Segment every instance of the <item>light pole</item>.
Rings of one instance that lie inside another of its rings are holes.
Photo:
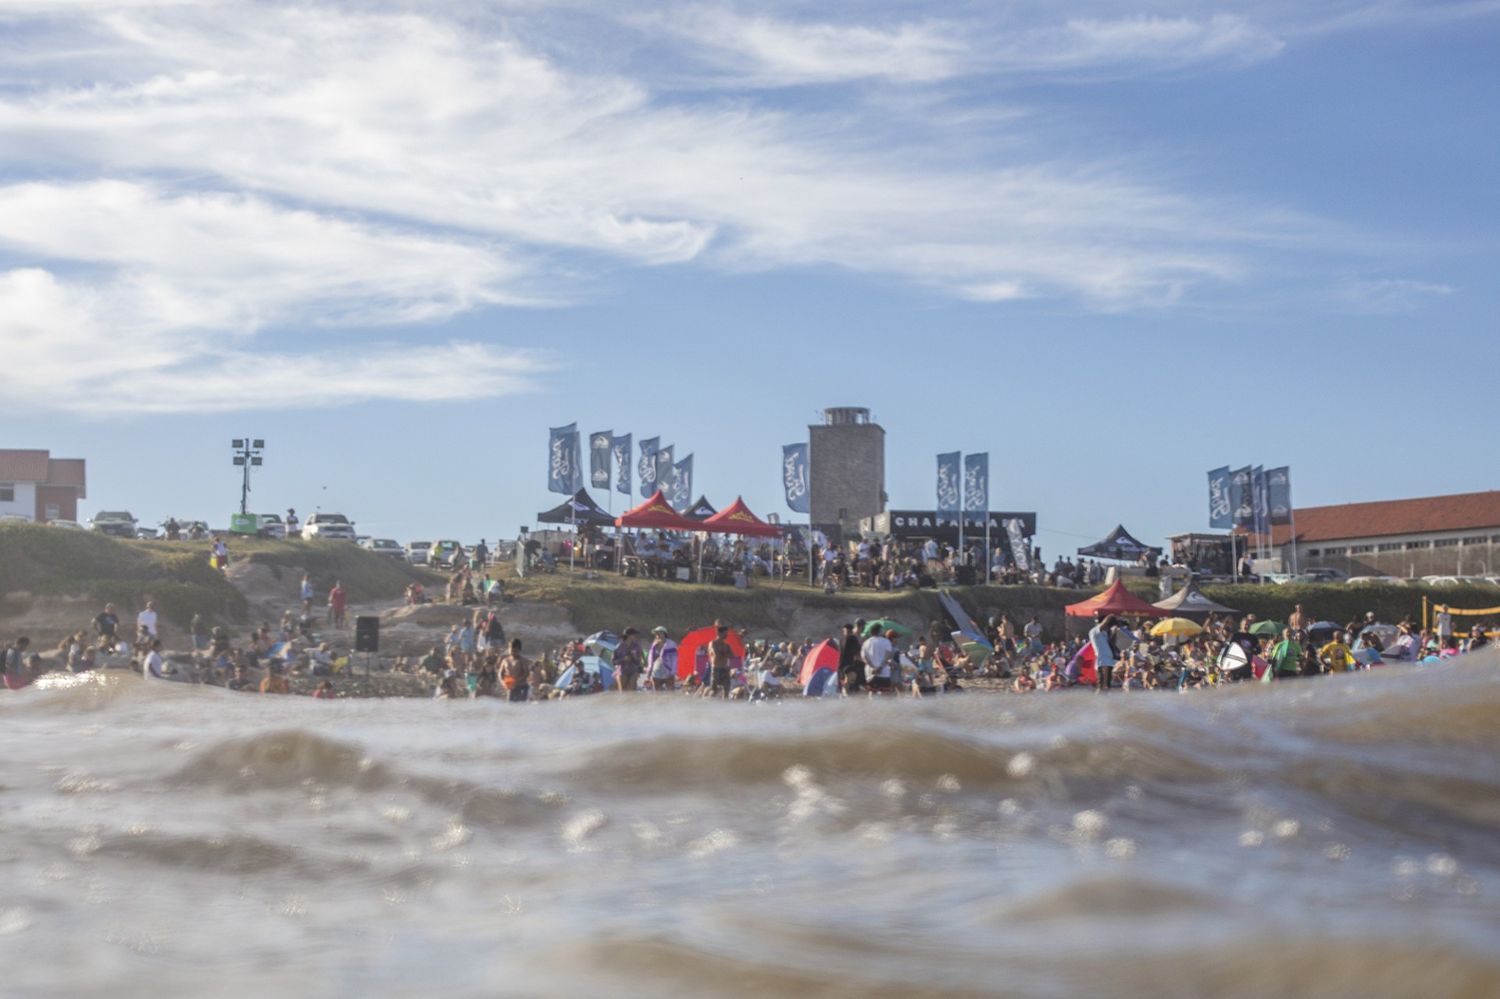
[[[232,439],[233,457],[233,465],[242,467],[242,486],[241,515],[247,515],[248,495],[250,488],[250,468],[263,465],[261,453],[265,445],[264,439]]]

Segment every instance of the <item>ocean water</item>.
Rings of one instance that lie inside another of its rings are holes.
[[[1475,656],[1449,665],[1205,694],[960,695],[924,701],[748,704],[611,696],[540,704],[290,699],[157,684],[122,675],[0,696],[0,991],[8,996],[547,995],[1469,996],[1500,996],[1500,659]]]

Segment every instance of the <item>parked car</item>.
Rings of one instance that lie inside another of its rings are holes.
[[[412,541],[406,545],[405,550],[408,561],[413,564],[427,565],[432,545],[431,541]]]
[[[286,526],[278,514],[256,514],[257,529],[256,533],[259,538],[283,540],[287,537]]]
[[[0,522],[27,523],[32,523],[32,518],[22,514],[8,513],[0,513]]]
[[[360,543],[362,547],[375,553],[402,559],[407,557],[406,552],[399,543],[392,539],[378,538],[368,538]]]
[[[49,526],[74,530],[84,530],[83,526],[76,521],[65,519],[53,519],[46,522]]]
[[[136,532],[136,538],[139,540],[154,540],[158,539],[160,535],[157,529],[147,526],[138,526]]]
[[[128,511],[99,511],[93,518],[90,525],[92,530],[111,536],[132,539],[136,537],[137,521]]]
[[[341,540],[354,541],[356,537],[353,523],[342,514],[318,512],[310,515],[304,523],[302,530],[303,540]]]
[[[1407,580],[1401,577],[1380,576],[1354,576],[1344,581],[1349,585],[1407,585]]]
[[[452,565],[455,555],[462,550],[461,544],[454,540],[440,540],[433,542],[429,553],[428,564],[438,566],[447,567]]]

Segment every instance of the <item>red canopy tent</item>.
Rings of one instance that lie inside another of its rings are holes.
[[[1157,607],[1129,592],[1120,579],[1116,579],[1106,590],[1086,600],[1066,606],[1067,616],[1090,618],[1100,613],[1127,616],[1139,616],[1162,617],[1170,616],[1171,612]]]
[[[659,489],[650,498],[616,518],[615,523],[618,527],[653,529],[690,532],[703,530],[702,524],[684,517],[675,510],[665,498]]]
[[[697,530],[710,531],[758,537],[776,537],[780,535],[780,529],[761,520],[752,513],[741,497],[737,497],[732,505],[697,524]]]

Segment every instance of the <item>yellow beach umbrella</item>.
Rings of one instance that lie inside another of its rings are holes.
[[[1202,626],[1186,618],[1173,617],[1162,620],[1150,629],[1150,634],[1157,637],[1170,636],[1181,638],[1188,638],[1196,636],[1204,630]]]

